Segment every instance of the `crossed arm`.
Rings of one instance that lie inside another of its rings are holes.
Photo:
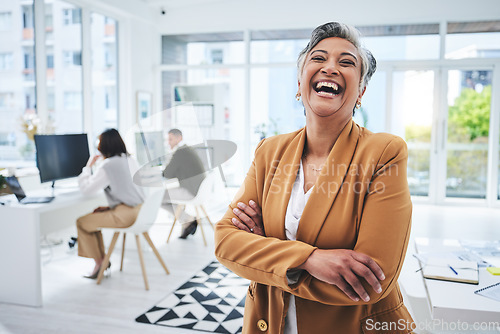
[[[385,184],[385,191],[381,192],[374,188],[366,195],[356,243],[354,249],[320,249],[299,241],[281,240],[266,235],[259,203],[263,203],[257,181],[255,165],[251,167],[240,193],[238,193],[225,216],[216,226],[216,255],[219,261],[239,275],[264,284],[276,286],[299,297],[313,300],[332,305],[353,305],[360,301],[373,303],[385,297],[392,289],[396,282],[403,261],[409,234],[411,214],[411,204],[406,179],[406,148],[396,142],[392,147],[388,146],[381,159],[384,163],[380,170],[373,175],[372,184]],[[295,269],[305,271],[296,284],[288,285],[287,273]],[[395,175],[383,171],[396,166],[399,172]],[[381,248],[389,250],[381,252]]]
[[[373,259],[366,255],[352,250],[342,249],[315,249],[303,264],[290,270],[305,270],[313,277],[323,282],[337,286],[341,290],[353,301],[358,302],[360,298],[367,302],[371,299],[361,283],[362,278],[371,286],[376,293],[381,293],[382,289],[379,281],[386,279],[383,271]],[[265,235],[261,209],[255,201],[250,200],[247,206],[244,202],[238,202],[237,207],[233,211],[236,217],[231,220],[234,225],[241,230],[264,237]]]

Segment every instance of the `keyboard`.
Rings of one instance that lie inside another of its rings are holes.
[[[47,203],[51,202],[55,197],[51,196],[50,196],[46,196],[48,197],[26,197],[21,200],[20,199],[20,203],[25,204]]]

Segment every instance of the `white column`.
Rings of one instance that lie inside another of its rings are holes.
[[[35,89],[36,95],[36,109],[39,119],[40,117],[42,132],[48,123],[48,114],[47,97],[46,78],[47,68],[45,40],[45,5],[43,0],[34,0],[34,18],[35,40],[35,67],[36,85]]]
[[[94,137],[98,134],[92,133],[93,128],[92,101],[92,66],[91,59],[92,55],[91,38],[91,17],[90,9],[86,8],[82,8],[82,83],[83,115],[83,131],[90,134]],[[90,142],[92,142],[94,138],[89,138]]]

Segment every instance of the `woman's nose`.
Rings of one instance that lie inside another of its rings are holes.
[[[328,62],[324,64],[323,68],[321,70],[324,74],[329,75],[335,75],[339,73],[338,70],[337,65],[332,61],[333,62]]]

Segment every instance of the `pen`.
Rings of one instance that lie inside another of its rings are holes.
[[[454,268],[450,265],[447,266],[450,268],[457,276],[458,274]]]

